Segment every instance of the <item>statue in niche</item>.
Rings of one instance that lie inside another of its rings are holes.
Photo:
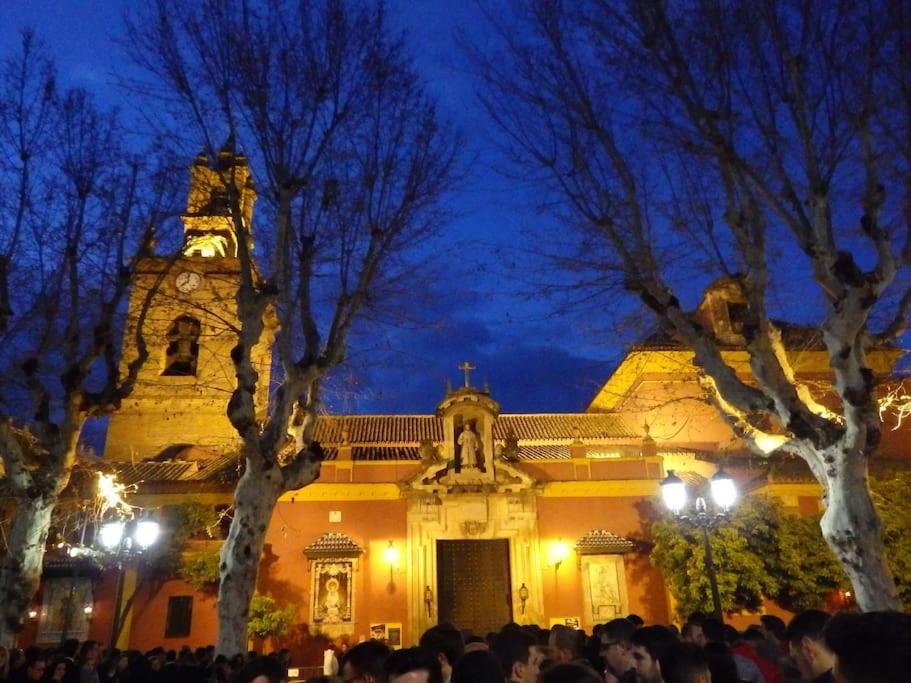
[[[474,431],[474,421],[468,421],[465,425],[462,431],[457,438],[458,452],[458,460],[456,466],[456,472],[460,471],[464,469],[476,468],[482,472],[486,472],[480,439],[478,433]]]
[[[340,612],[341,597],[339,592],[340,582],[335,578],[331,578],[325,583],[326,592],[326,596],[324,600],[325,614],[325,623],[337,623],[341,621]]]

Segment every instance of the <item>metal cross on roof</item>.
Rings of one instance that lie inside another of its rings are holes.
[[[464,372],[465,376],[465,388],[470,388],[470,372],[477,368],[466,361],[457,367]]]

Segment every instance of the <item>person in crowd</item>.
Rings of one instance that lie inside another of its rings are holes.
[[[834,683],[835,679],[832,671],[835,661],[835,655],[828,647],[823,636],[824,630],[830,618],[828,613],[818,610],[809,610],[796,615],[790,622],[785,633],[790,654],[801,676],[801,680],[807,683]]]
[[[558,663],[575,663],[591,668],[591,664],[585,656],[584,652],[585,636],[584,632],[564,625],[558,624],[552,627],[549,638],[548,645],[554,653],[555,658]]]
[[[707,617],[701,621],[701,625],[697,625],[699,629],[694,628],[692,632],[696,639],[688,641],[703,647],[709,642],[724,643],[730,647],[731,643],[725,633],[729,633],[718,619],[711,617]],[[757,665],[750,659],[731,650],[736,664],[740,680],[746,683],[767,683]],[[740,637],[735,629],[732,635],[735,639]],[[683,632],[686,633],[686,626]],[[701,635],[698,634],[701,629]]]
[[[691,643],[676,642],[659,658],[660,672],[665,683],[711,683],[712,680],[707,657],[702,647]]]
[[[603,663],[603,674],[605,683],[630,683],[635,680],[635,674],[632,653],[632,638],[637,628],[627,619],[620,618],[612,620],[599,629],[599,653]]]
[[[487,638],[483,638],[479,636],[469,636],[465,638],[465,642],[463,654],[476,651],[489,651],[489,644],[496,636],[495,632],[494,634],[488,634]]]
[[[506,683],[536,683],[540,672],[541,663],[544,658],[544,654],[542,650],[536,643],[534,636],[517,626],[507,626],[493,639],[492,651],[498,660],[500,667],[503,672]]]
[[[75,669],[75,664],[71,658],[60,656],[53,660],[50,665],[46,670],[44,680],[60,683],[68,683],[71,679],[72,673]]]
[[[286,674],[286,670],[283,670],[277,658],[269,656],[263,656],[261,657],[256,657],[248,661],[240,671],[235,679],[236,683],[284,683],[288,680]]]
[[[723,643],[707,643],[704,649],[711,676],[712,683],[741,683],[734,658],[728,646]]]
[[[505,679],[504,673],[496,656],[488,650],[477,650],[467,653],[460,657],[453,668],[452,683],[504,683]]]
[[[376,640],[371,640],[356,645],[346,652],[341,661],[341,676],[343,683],[382,683],[384,679],[384,663],[391,653],[390,648],[383,642]]]
[[[31,681],[41,681],[45,675],[46,667],[46,657],[42,651],[35,649],[31,649],[26,654],[24,665],[11,673],[8,679],[11,683],[25,683]]]
[[[677,642],[675,635],[668,629],[662,626],[655,625],[637,629],[633,635],[632,642],[632,653],[637,683],[664,683],[660,666],[660,660],[662,656],[666,656],[669,651]]]
[[[450,683],[453,667],[464,652],[464,644],[461,633],[451,624],[439,624],[425,631],[420,638],[419,645],[435,654],[439,660],[444,683]]]
[[[79,675],[79,683],[100,683],[98,670],[99,658],[101,649],[99,642],[92,640],[88,640],[83,642],[78,654],[76,662]]]
[[[834,679],[842,683],[876,683],[888,681],[903,681],[911,679],[911,615],[888,611],[857,614],[841,613],[832,617],[825,626],[823,634],[827,648],[834,654]]]
[[[602,679],[597,674],[591,667],[576,663],[566,663],[562,664],[558,664],[543,672],[538,679],[539,683],[602,683]]]
[[[746,629],[738,641],[732,645],[732,651],[753,661],[759,669],[766,683],[784,683],[784,674],[778,658],[766,656],[769,651],[766,647],[770,644],[765,633],[758,626],[752,626]]]
[[[7,680],[12,680],[12,676],[25,665],[25,652],[20,648],[12,648],[9,650],[7,674]]]
[[[633,623],[636,628],[639,628],[645,625],[644,620],[639,615],[631,613],[632,614],[627,615],[626,619],[632,623]]]
[[[384,667],[387,678],[387,683],[443,683],[443,678],[440,658],[436,652],[419,646],[400,650],[393,652],[387,659]]]

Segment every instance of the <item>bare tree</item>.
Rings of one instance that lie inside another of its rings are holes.
[[[2,153],[0,208],[2,336],[0,340],[0,449],[9,495],[16,507],[0,566],[0,641],[9,642],[21,625],[24,612],[38,587],[51,515],[62,491],[67,487],[77,456],[77,446],[86,420],[114,411],[131,389],[146,353],[140,354],[124,372],[118,367],[117,340],[136,253],[151,246],[153,223],[159,219],[169,193],[167,174],[158,174],[144,157],[130,154],[121,146],[122,132],[114,116],[100,112],[85,91],[56,92],[54,69],[31,32],[24,32],[21,52],[2,61],[0,80],[0,149]]]
[[[254,260],[237,192],[230,193],[241,275],[237,296],[238,342],[231,355],[238,384],[225,409],[243,444],[244,470],[235,490],[233,521],[221,554],[217,651],[230,655],[245,650],[248,612],[267,528],[281,493],[308,485],[318,476],[322,450],[312,441],[321,380],[343,361],[351,328],[381,302],[411,266],[406,255],[445,223],[441,201],[453,181],[458,140],[440,120],[400,42],[389,35],[382,4],[327,0],[291,2],[269,0],[254,7],[239,3],[202,2],[197,6],[162,0],[130,22],[129,40],[135,60],[153,77],[141,86],[145,93],[169,104],[177,122],[190,122],[211,155],[224,135],[247,154],[266,206],[258,212],[257,241],[266,248],[270,258]],[[279,378],[266,409],[258,402],[258,375],[250,352],[269,335],[270,325],[278,329],[272,354]]]
[[[804,459],[826,493],[822,533],[852,582],[859,605],[866,610],[896,608],[899,602],[880,539],[880,525],[867,487],[867,463],[876,451],[881,431],[869,350],[890,343],[905,329],[911,298],[907,278],[911,247],[907,208],[911,195],[909,127],[909,8],[906,2],[720,2],[642,2],[530,0],[508,18],[494,17],[500,47],[475,51],[486,86],[483,103],[506,137],[509,160],[546,190],[547,201],[577,233],[582,250],[563,258],[590,282],[621,284],[655,314],[662,328],[690,348],[706,391],[738,436],[760,454],[789,453]],[[783,291],[812,310],[829,359],[836,396],[828,405],[795,375],[774,316],[774,300]],[[727,344],[682,303],[694,288],[726,275],[744,303],[742,341],[749,355],[749,371],[733,367],[724,353]]]

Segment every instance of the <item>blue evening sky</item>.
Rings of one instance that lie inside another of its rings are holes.
[[[463,30],[470,38],[483,41],[484,21],[475,3],[438,0],[395,0],[389,3],[391,20],[407,33],[409,44],[443,112],[460,127],[471,147],[472,174],[454,198],[458,216],[435,245],[444,263],[431,291],[409,305],[409,316],[419,323],[364,331],[356,338],[348,366],[340,373],[327,397],[332,410],[362,412],[431,412],[442,397],[446,378],[459,382],[458,363],[468,359],[477,366],[477,381],[488,380],[493,395],[507,412],[582,411],[615,366],[628,342],[643,329],[632,330],[616,313],[617,302],[606,301],[581,313],[563,310],[539,295],[539,285],[545,277],[522,267],[521,252],[529,246],[527,231],[545,221],[533,209],[533,196],[493,171],[497,160],[490,125],[475,99],[476,85],[456,46],[456,33]],[[128,111],[130,104],[116,87],[113,73],[126,67],[116,39],[127,0],[0,0],[0,55],[16,49],[20,28],[32,25],[55,57],[63,86],[80,86],[94,93],[105,104],[118,105]]]

